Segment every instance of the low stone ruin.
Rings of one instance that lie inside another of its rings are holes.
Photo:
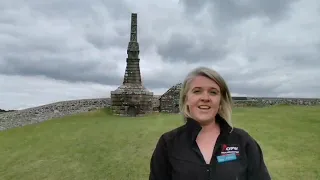
[[[173,113],[177,113],[180,111],[179,108],[179,102],[180,92],[182,84],[183,83],[178,83],[166,91],[159,99],[160,104],[159,109],[160,112]]]

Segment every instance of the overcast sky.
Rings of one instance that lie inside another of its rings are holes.
[[[320,97],[320,0],[314,0],[213,0],[196,1],[192,0],[164,0],[160,1],[140,0],[89,0],[6,0],[0,1],[0,109],[21,109],[64,100],[106,97],[110,97],[110,90],[116,89],[122,82],[126,64],[126,49],[129,41],[130,19],[132,12],[138,13],[138,40],[140,44],[141,71],[144,85],[156,94],[162,94],[169,88],[182,80],[188,71],[199,66],[213,67],[224,77],[229,85],[233,95],[297,97]]]

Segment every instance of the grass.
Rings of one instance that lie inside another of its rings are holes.
[[[31,125],[0,132],[0,180],[65,180],[98,180],[102,179],[121,180],[137,180],[148,179],[150,157],[157,141],[161,134],[182,124],[181,120],[179,115],[155,114],[145,117],[133,118],[112,117],[108,111],[97,111],[44,122],[40,124]],[[262,146],[266,162],[274,180],[295,180],[300,179],[313,180],[320,179],[320,157],[319,153],[320,145],[320,107],[279,106],[266,108],[239,108],[234,110],[234,124],[248,131]]]

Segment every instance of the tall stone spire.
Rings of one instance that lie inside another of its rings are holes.
[[[141,79],[140,67],[139,62],[140,62],[139,55],[139,44],[137,38],[137,29],[138,31],[137,24],[137,13],[132,13],[131,16],[131,23],[130,40],[128,44],[127,52],[128,58],[127,56],[126,63],[127,63],[124,77],[123,84],[142,84]]]
[[[131,24],[130,39],[127,50],[127,54],[128,56],[126,62],[126,68],[124,77],[123,82],[117,89],[111,92],[111,106],[113,113],[118,115],[125,116],[140,116],[154,112],[153,111],[153,92],[150,91],[142,85],[141,78],[140,68],[139,61],[140,63],[139,54],[139,44],[137,40],[137,14],[132,12],[131,17]]]

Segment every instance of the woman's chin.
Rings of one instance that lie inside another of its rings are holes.
[[[198,121],[200,124],[205,124],[203,125],[208,124],[209,124],[213,122],[214,122],[215,118],[214,120],[214,117],[210,116],[199,116],[195,118],[197,122]]]

